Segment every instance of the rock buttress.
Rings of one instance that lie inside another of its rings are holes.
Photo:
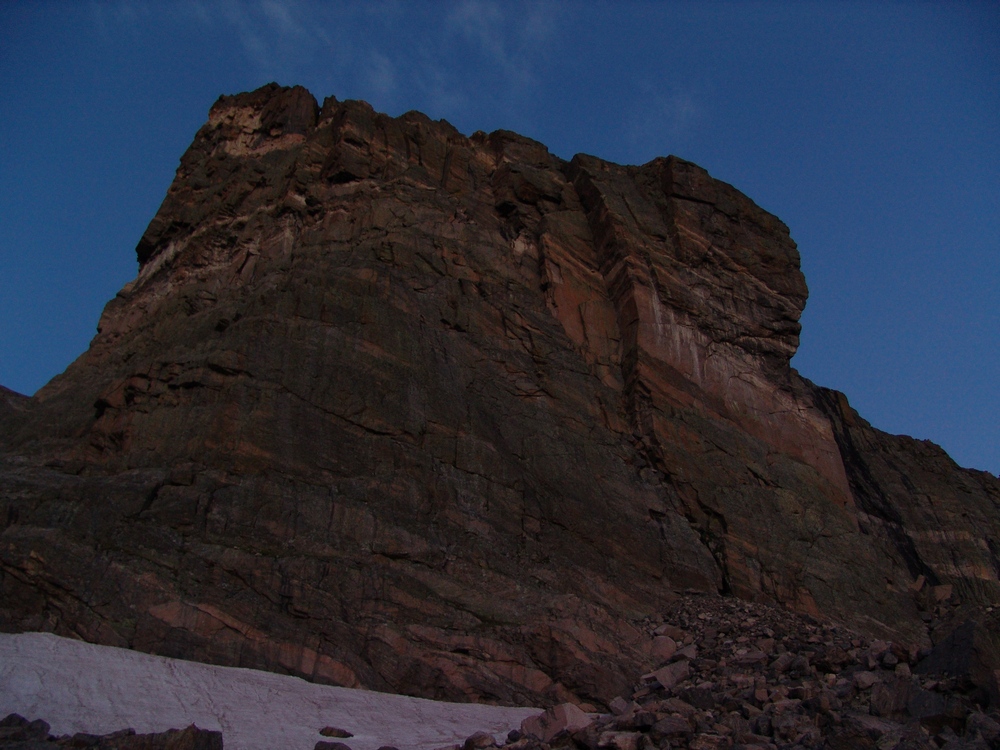
[[[418,113],[389,118],[361,102],[316,101],[303,89],[272,86],[218,101],[184,157],[163,204],[139,243],[140,274],[107,306],[90,349],[5,422],[0,623],[7,629],[41,629],[173,656],[287,672],[319,681],[441,698],[533,704],[571,699],[607,704],[651,658],[652,638],[636,624],[686,589],[717,590],[826,615],[922,644],[928,637],[909,586],[914,571],[930,568],[941,582],[978,575],[968,597],[995,601],[997,580],[981,550],[941,541],[955,561],[920,545],[902,550],[897,533],[871,533],[870,501],[859,496],[858,467],[826,395],[789,369],[807,291],[787,227],[729,186],[675,157],[627,168],[582,155],[566,163],[532,140],[504,131],[467,137]],[[998,536],[996,501],[976,519]]]

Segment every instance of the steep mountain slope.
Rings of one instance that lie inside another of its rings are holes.
[[[936,446],[882,434],[857,417],[841,395],[817,388],[790,369],[807,292],[788,228],[731,187],[675,156],[628,168],[583,155],[565,163],[535,142],[506,131],[470,136],[415,112],[391,119],[361,102],[316,101],[306,90],[272,86],[219,100],[183,158],[173,185],[138,246],[139,274],[107,306],[90,349],[29,401],[6,392],[0,404],[3,453],[0,623],[8,630],[42,629],[166,655],[288,672],[324,682],[441,698],[531,704],[569,699],[608,702],[649,659],[653,641],[635,624],[685,589],[716,590],[820,614],[920,647],[929,644],[925,585],[949,584],[971,613],[1000,602],[1000,480],[958,467]]]

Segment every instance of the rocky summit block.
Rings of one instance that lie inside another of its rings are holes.
[[[468,136],[414,111],[393,119],[358,101],[316,101],[306,90],[273,86],[218,100],[181,161],[173,184],[138,245],[139,273],[106,307],[89,350],[30,399],[0,392],[0,628],[44,630],[166,655],[292,673],[315,681],[441,698],[520,704],[609,704],[665,645],[635,624],[688,588],[777,603],[922,649],[948,637],[956,606],[981,634],[988,607],[1000,603],[1000,481],[986,473],[961,470],[936,446],[878,432],[856,415],[842,395],[816,387],[790,368],[807,290],[786,225],[695,165],[671,156],[635,168],[581,155],[564,162],[535,141],[504,131]],[[989,676],[997,646],[987,628],[962,668]],[[949,602],[928,598],[927,590],[952,585]]]

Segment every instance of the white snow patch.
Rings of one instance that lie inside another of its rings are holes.
[[[29,719],[41,718],[49,722],[53,735],[83,732],[102,734],[130,727],[142,734],[195,725],[202,729],[221,730],[226,750],[313,749],[323,727],[334,726],[353,733],[355,737],[340,740],[355,750],[374,750],[387,744],[405,750],[428,750],[462,742],[475,731],[488,731],[501,739],[525,717],[539,713],[539,709],[448,703],[362,690],[316,685],[297,678],[255,670],[214,666],[90,644],[45,633],[0,634],[0,718],[14,711]]]

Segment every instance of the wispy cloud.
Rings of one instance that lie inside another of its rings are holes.
[[[667,153],[671,149],[676,150],[693,132],[703,114],[693,91],[671,84],[655,85],[647,81],[640,83],[634,96],[635,104],[626,110],[623,125],[623,131],[629,149],[634,155],[633,160],[644,161]]]
[[[553,31],[556,7],[549,3],[500,3],[493,0],[465,0],[456,5],[447,17],[447,28],[459,37],[489,65],[502,75],[510,87],[523,88],[536,83],[535,64],[539,47]]]
[[[505,69],[511,68],[510,56],[507,50],[507,41],[503,33],[505,20],[497,4],[483,0],[468,0],[457,4],[448,17],[447,22],[452,31],[464,37],[466,41],[482,52],[486,56]]]
[[[541,83],[540,71],[548,49],[547,41],[556,28],[560,7],[551,2],[497,2],[493,0],[463,0],[456,3],[441,6],[440,17],[434,21],[432,33],[400,54],[407,56],[405,65],[400,65],[400,89],[419,92],[420,107],[461,124],[467,112],[476,111],[481,115],[472,125],[478,127],[502,120],[502,127],[530,127],[524,118]],[[487,111],[493,114],[484,122],[481,117]]]
[[[257,0],[253,2],[241,2],[237,0],[228,0],[218,4],[214,9],[236,32],[246,55],[261,71],[271,75],[287,76],[293,73],[295,60],[315,45],[327,42],[319,27],[308,23],[309,7],[293,0],[278,2],[274,0]]]
[[[385,55],[377,51],[370,51],[365,69],[365,77],[368,85],[383,98],[391,97],[395,94],[397,87],[397,77],[396,68],[392,61]]]
[[[267,20],[271,26],[280,36],[301,38],[307,36],[307,31],[293,13],[293,7],[287,2],[277,2],[273,0],[260,0],[259,7],[262,14]]]
[[[115,3],[94,2],[105,22],[112,21],[116,28],[135,27],[144,19],[166,18],[207,31],[227,34],[236,40],[248,62],[260,73],[270,77],[294,75],[294,64],[321,45],[330,43],[322,25],[309,23],[314,6],[301,0],[177,0],[168,4],[152,3],[147,0],[121,0]]]
[[[436,63],[425,63],[420,70],[415,81],[427,103],[427,111],[446,117],[454,117],[456,113],[467,109],[469,105],[469,93],[461,86],[456,84],[452,74]]]
[[[468,111],[499,113],[506,127],[526,126],[523,115],[536,100],[564,6],[544,0],[462,0],[446,3],[406,3],[395,0],[374,0],[362,4],[305,0],[180,0],[167,4],[144,0],[95,1],[95,13],[113,34],[127,26],[140,36],[156,32],[157,23],[165,18],[225,41],[230,49],[235,45],[246,62],[247,77],[308,85],[319,97],[328,94],[362,97],[392,113],[415,107],[434,115],[460,121]]]

